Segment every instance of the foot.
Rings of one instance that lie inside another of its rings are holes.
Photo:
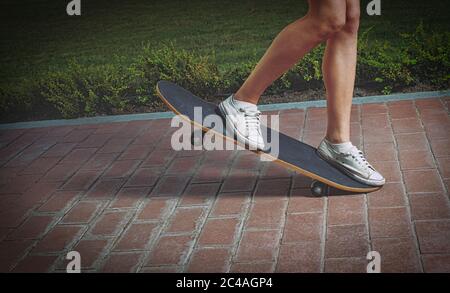
[[[385,184],[385,180],[381,174],[375,170],[373,166],[368,163],[361,151],[350,142],[338,144],[333,144],[324,138],[318,148],[318,153],[322,158],[330,163],[354,179],[365,184],[376,186],[381,186]]]
[[[268,149],[265,144],[263,138],[260,125],[260,112],[255,104],[248,103],[243,101],[235,100],[233,95],[232,95],[218,105],[218,109],[226,120],[228,135],[234,135],[238,141],[247,145],[250,149],[267,151]]]

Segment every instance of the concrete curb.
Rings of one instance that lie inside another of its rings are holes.
[[[79,125],[123,122],[143,120],[149,120],[169,118],[174,116],[172,112],[158,112],[154,113],[130,114],[124,115],[102,116],[71,119],[49,120],[9,123],[0,124],[0,130],[11,129],[34,128],[57,126],[64,126]],[[403,93],[387,95],[370,96],[354,98],[353,100],[353,104],[381,103],[393,101],[409,100],[435,98],[450,96],[450,90],[445,90],[443,91],[433,91],[409,93]],[[263,111],[271,111],[293,109],[304,109],[312,107],[322,107],[326,106],[326,100],[320,100],[316,101],[312,101],[285,103],[262,105],[258,108]]]

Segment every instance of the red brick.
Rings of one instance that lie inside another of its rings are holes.
[[[281,245],[276,272],[285,273],[291,273],[320,272],[320,256],[321,248],[320,241],[306,241],[301,243],[295,244],[285,245]]]
[[[108,241],[103,239],[99,239],[97,240],[82,240],[75,246],[73,250],[79,252],[81,257],[81,264],[82,268],[89,268],[94,266],[95,262],[99,260],[103,251],[105,250],[108,244]],[[68,259],[65,262],[65,266],[67,266]]]
[[[259,181],[255,191],[255,201],[262,200],[278,200],[288,196],[288,193],[290,185],[290,179],[276,179],[274,180],[261,180]]]
[[[80,192],[76,191],[59,191],[55,193],[54,193],[50,199],[38,209],[41,212],[48,212],[50,213],[63,212],[80,196]]]
[[[168,174],[185,174],[193,172],[198,162],[198,158],[194,156],[195,157],[183,157],[175,158],[167,169],[166,172]]]
[[[12,241],[4,241],[0,242],[0,272],[5,273],[10,271],[13,266],[26,252],[32,244],[32,242],[28,240],[14,240]]]
[[[41,177],[41,175],[23,175],[19,176],[16,176],[12,178],[4,185],[0,188],[0,194],[16,194],[23,193],[26,191],[38,181]]]
[[[110,254],[102,267],[101,271],[105,273],[125,273],[136,272],[139,263],[143,253],[124,253],[120,254],[114,253],[116,254]]]
[[[156,225],[155,223],[134,223],[129,227],[115,247],[114,250],[141,250],[145,249],[148,244]]]
[[[175,211],[170,223],[168,230],[168,232],[191,232],[195,230],[199,225],[201,220],[204,213],[205,212],[203,208],[177,208]]]
[[[302,141],[305,143],[315,147],[317,147],[324,137],[325,136],[325,132],[321,131],[319,132],[304,132]]]
[[[88,161],[97,150],[96,148],[84,148],[80,149],[74,149],[59,162],[61,164],[79,164]]]
[[[362,195],[358,195],[354,196],[350,196],[330,197],[328,201],[328,216],[327,225],[347,225],[351,224],[353,225],[360,224],[364,223],[364,199]]]
[[[420,251],[422,254],[427,253],[450,253],[450,221],[446,220],[442,220],[440,221],[418,221],[415,223],[417,236],[419,240]]]
[[[363,117],[367,115],[370,115],[383,113],[387,113],[387,108],[385,104],[377,104],[373,103],[375,104],[363,104],[361,105],[362,115]]]
[[[157,196],[176,197],[181,194],[181,193],[184,189],[187,183],[189,178],[185,176],[163,176],[159,181],[152,192],[152,196]]]
[[[246,224],[248,228],[271,229],[279,229],[283,221],[287,203],[285,201],[275,200],[268,200],[266,201],[254,202],[250,210],[249,216]]]
[[[149,200],[139,214],[138,219],[141,220],[161,220],[166,217],[166,216],[171,209],[175,202],[171,200],[166,199],[162,199],[154,198],[150,200]]]
[[[364,142],[367,143],[377,143],[388,142],[392,142],[394,141],[394,137],[391,128],[387,127],[385,128],[373,127],[375,128],[371,128],[363,129]]]
[[[383,208],[369,209],[369,224],[370,228],[371,238],[386,237],[398,237],[409,236],[411,233],[410,224],[410,220],[405,207],[399,207],[397,208]]]
[[[87,162],[86,162],[82,168],[82,169],[87,170],[105,170],[114,160],[117,156],[117,154],[115,153],[107,153],[105,154],[101,153],[97,153]]]
[[[28,256],[23,260],[14,268],[13,272],[22,273],[42,273],[49,272],[50,269],[53,264],[57,258],[57,256],[37,255],[31,255],[33,256]]]
[[[372,143],[368,145],[365,146],[365,153],[368,160],[368,161],[372,162],[377,161],[395,161],[397,158],[396,152],[394,148],[394,144],[389,142],[390,143]]]
[[[183,194],[180,204],[181,206],[194,205],[203,205],[207,204],[214,199],[217,192],[220,186],[218,183],[212,183],[210,184],[193,184],[189,185]]]
[[[427,139],[424,133],[420,133],[400,134],[396,134],[396,138],[397,146],[400,151],[407,150],[420,150],[425,151],[423,150],[428,150],[428,144]]]
[[[327,111],[327,108],[323,107],[312,107],[307,109],[306,116],[308,120],[325,119]]]
[[[62,141],[65,142],[80,142],[86,139],[93,131],[94,130],[88,129],[81,130],[75,129],[66,135]]]
[[[325,259],[325,267],[324,271],[327,273],[367,273],[367,267],[368,261],[364,258],[341,258],[339,259]]]
[[[400,182],[401,180],[401,174],[399,164],[397,161],[395,161],[379,162],[375,161],[376,162],[372,162],[372,164],[376,170],[382,174],[386,180],[386,183],[395,182]]]
[[[312,183],[312,179],[301,174],[297,173],[293,175],[293,178],[292,189],[310,189],[311,183]]]
[[[151,252],[146,266],[167,264],[172,265],[181,265],[185,263],[188,251],[192,245],[192,240],[191,236],[162,236],[159,240],[155,248]]]
[[[145,267],[141,268],[139,272],[142,273],[179,273],[181,272],[181,268],[178,266],[162,266],[160,267]]]
[[[304,131],[313,132],[322,132],[326,130],[327,126],[327,122],[325,119],[321,120],[308,120],[310,119],[306,120]]]
[[[17,229],[8,236],[9,239],[34,239],[38,238],[46,231],[49,226],[54,220],[54,216],[31,216]]]
[[[359,257],[365,256],[369,250],[368,234],[366,228],[364,224],[356,225],[332,226],[328,227],[327,232],[327,236],[325,248],[325,256],[328,258]]]
[[[416,249],[414,242],[411,238],[387,238],[383,239],[374,239],[372,243],[373,243],[373,249],[379,252],[381,257],[381,266],[380,270],[384,273],[400,273],[398,272],[407,273],[420,272],[420,267]]]
[[[263,263],[234,263],[231,268],[229,272],[236,273],[272,273],[273,271],[274,263],[272,262],[265,262]]]
[[[102,154],[109,153],[119,153],[123,151],[129,145],[132,140],[133,139],[127,138],[111,138],[103,147],[98,150],[98,153],[104,153]]]
[[[120,178],[118,179],[101,179],[90,189],[86,195],[86,198],[91,199],[110,199],[114,197],[114,196],[118,191],[122,185],[124,181],[124,180]]]
[[[92,235],[115,235],[119,230],[121,228],[126,224],[127,218],[127,212],[113,211],[105,211],[99,219],[95,224],[91,230]]]
[[[450,123],[446,123],[445,125],[439,124],[435,124],[426,128],[427,135],[430,139],[430,140],[449,139],[450,137]]]
[[[37,245],[33,250],[33,252],[54,252],[61,251],[67,248],[76,238],[80,233],[82,229],[80,226],[57,225],[51,230],[45,236]]]
[[[80,201],[74,206],[72,208],[63,218],[61,222],[66,224],[71,223],[69,224],[82,223],[88,223],[95,217],[97,213],[101,210],[104,203],[99,201]]]
[[[450,156],[450,139],[448,138],[444,139],[441,139],[431,140],[431,142],[430,142],[433,153],[437,158],[441,157],[445,157]]]
[[[37,159],[48,149],[57,142],[53,138],[49,139],[40,139],[36,141],[31,145],[29,146],[19,154],[10,160],[5,166],[8,167],[25,167],[29,165],[33,161]]]
[[[215,165],[211,165],[203,164],[196,172],[192,180],[192,182],[196,183],[211,182],[221,182],[224,176],[226,169]]]
[[[322,212],[324,208],[324,197],[316,197],[312,196],[309,188],[307,189],[296,189],[292,190],[291,196],[289,200],[289,203],[287,212],[290,213],[319,212]]]
[[[212,216],[216,216],[233,215],[241,214],[246,206],[246,203],[249,201],[251,193],[247,192],[239,192],[235,193],[221,193],[216,200],[214,207],[211,213]]]
[[[103,146],[110,137],[112,135],[108,134],[91,134],[87,139],[82,142],[78,143],[77,147],[81,148],[85,148],[92,147],[99,148]]]
[[[428,170],[409,170],[403,172],[407,193],[424,192],[441,192],[443,191],[440,179],[438,173],[436,169],[432,169]]]
[[[224,273],[227,271],[228,263],[230,256],[230,252],[228,249],[220,248],[207,248],[194,251],[192,256],[187,271],[191,273]]]
[[[44,174],[54,166],[57,164],[60,159],[59,157],[53,157],[51,158],[39,158],[33,161],[33,162],[20,172],[20,174],[38,174],[42,175]]]
[[[412,219],[415,220],[424,220],[439,219],[450,218],[450,210],[447,198],[441,193],[426,193],[422,194],[414,194],[410,195],[410,200]]]
[[[161,172],[161,171],[153,169],[143,168],[141,168],[134,172],[134,173],[130,178],[126,184],[126,186],[153,186],[156,182],[158,179]]]
[[[399,119],[415,117],[417,116],[416,110],[412,104],[411,105],[407,105],[395,106],[389,107],[390,117],[391,115],[392,119]]]
[[[416,101],[415,99],[415,104],[420,110],[425,109],[439,109],[443,108],[443,104],[437,99],[417,99]]]
[[[140,163],[142,161],[134,160],[127,160],[123,161],[117,161],[113,163],[103,176],[103,177],[108,178],[122,178],[130,176],[134,171]]]
[[[245,151],[246,152],[240,152],[240,154],[236,159],[233,164],[233,168],[239,169],[241,170],[245,169],[247,170],[258,169],[258,167],[261,161],[260,162],[260,157],[255,155],[255,154]]]
[[[402,183],[386,183],[382,188],[376,191],[371,193],[367,195],[368,201],[368,205],[370,208],[404,206],[405,204],[405,192]]]
[[[288,214],[286,222],[284,234],[283,239],[283,243],[298,242],[313,240],[320,240],[321,236],[323,217],[322,213],[308,213],[304,214]]]
[[[442,177],[443,178],[445,179],[450,178],[450,157],[445,157],[447,158],[440,157],[442,158],[437,158],[437,161],[438,167]]]
[[[119,191],[111,205],[112,208],[132,208],[137,206],[148,194],[150,190],[149,188],[145,187],[138,187],[136,188],[124,188]]]
[[[239,262],[250,261],[270,261],[275,260],[276,256],[276,252],[279,245],[279,231],[274,230],[262,231],[250,231],[246,230],[243,234],[235,260]]]
[[[96,170],[90,171],[85,171],[81,170],[83,171],[79,171],[64,185],[62,189],[65,190],[85,190],[89,189],[89,188],[100,175],[100,172]]]
[[[245,191],[249,191],[253,190],[258,174],[254,171],[233,169],[224,181],[221,192],[230,192]]]
[[[208,219],[204,226],[200,235],[199,242],[200,245],[231,245],[234,243],[236,234],[238,230],[240,222],[238,218],[227,218],[223,219]]]
[[[428,151],[412,150],[404,150],[400,152],[399,160],[400,158],[400,165],[402,170],[411,169],[430,168],[434,168],[435,166],[430,152]]]
[[[449,273],[450,271],[450,255],[422,255],[422,259],[424,268],[425,273]]]
[[[16,227],[20,225],[23,221],[29,214],[33,210],[34,206],[27,205],[25,204],[20,204],[20,203],[13,207],[15,208],[10,208],[6,209],[2,208],[0,211],[0,227]]]
[[[423,130],[418,119],[416,117],[412,118],[398,119],[393,119],[392,121],[392,125],[394,133],[409,133],[422,132]]]
[[[50,170],[47,173],[43,178],[44,181],[50,181],[48,182],[55,181],[53,182],[65,181],[70,177],[80,168],[80,164],[70,163],[66,163],[68,164],[58,164],[56,165]]]
[[[170,161],[174,155],[174,151],[170,150],[166,150],[154,149],[147,158],[142,164],[142,167],[165,167]]]
[[[281,165],[274,162],[269,162],[271,163],[268,163],[265,169],[264,168],[260,178],[264,179],[283,178],[287,178],[291,177],[292,173],[291,171]]]
[[[46,201],[56,190],[60,185],[60,183],[50,182],[46,182],[40,181],[35,184],[23,194],[22,198],[25,203],[32,205],[38,203],[42,203]]]
[[[361,125],[363,129],[387,128],[389,128],[390,127],[389,118],[387,114],[383,113],[381,114],[376,114],[368,116],[363,116]]]
[[[63,157],[67,155],[68,153],[72,151],[72,150],[76,145],[76,143],[57,143],[50,148],[44,153],[40,156],[43,157]]]

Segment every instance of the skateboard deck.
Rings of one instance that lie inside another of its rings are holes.
[[[289,136],[279,132],[279,147],[278,156],[270,158],[283,166],[313,179],[312,192],[317,195],[324,193],[324,189],[329,187],[344,191],[355,193],[366,193],[378,190],[381,187],[370,186],[357,181],[340,171],[324,160],[318,155],[315,148]],[[212,115],[217,115],[216,109],[217,105],[203,100],[187,90],[169,81],[159,81],[156,86],[157,93],[164,103],[176,114],[181,115],[181,118],[187,120],[195,126],[201,128],[204,132],[209,131],[213,131],[217,134],[242,146],[242,143],[236,141],[234,137],[228,136],[225,129],[220,133],[202,124],[205,116]],[[202,107],[202,117],[201,121],[194,121],[194,107]],[[251,150],[254,152],[271,157],[269,149],[269,151]],[[269,141],[271,132],[269,128],[267,132]],[[262,126],[262,131],[265,132],[265,126]],[[314,188],[320,188],[315,191]]]

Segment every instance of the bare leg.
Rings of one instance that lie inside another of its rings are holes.
[[[355,76],[357,52],[357,34],[359,23],[359,17],[360,5],[359,0],[346,0],[347,4],[346,13],[346,23],[342,30],[331,36],[327,41],[322,67],[324,81],[327,93],[327,105],[328,121],[326,139],[333,143],[340,143],[350,141],[350,118]]]
[[[264,91],[270,85],[285,72],[299,61],[304,55],[321,42],[326,40],[333,34],[338,31],[344,26],[346,17],[346,0],[309,0],[309,10],[306,16],[292,23],[286,27],[280,32],[264,55],[250,75],[235,95],[236,99],[256,104]]]

